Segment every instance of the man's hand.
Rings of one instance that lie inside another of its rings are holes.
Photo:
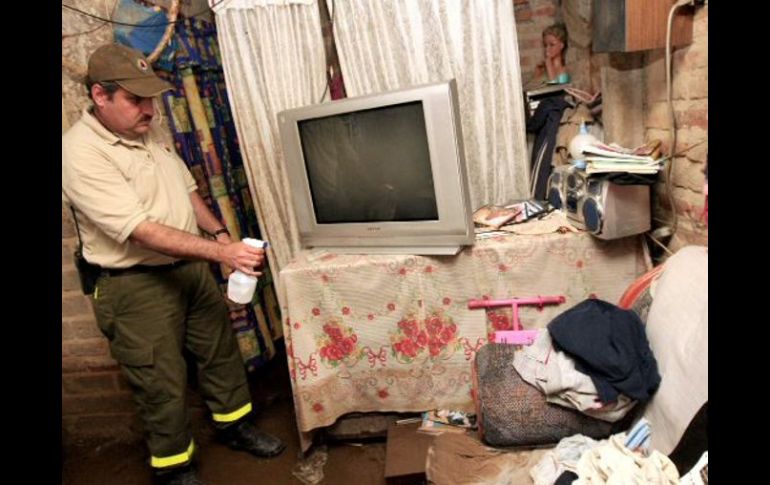
[[[226,244],[220,248],[222,256],[221,262],[226,265],[236,269],[248,275],[255,276],[261,276],[263,273],[254,269],[263,267],[265,254],[263,248],[255,248],[242,242],[235,242]]]

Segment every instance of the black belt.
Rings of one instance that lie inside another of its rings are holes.
[[[141,274],[162,272],[183,266],[193,261],[187,260],[181,260],[163,265],[136,265],[125,268],[102,268],[102,272],[107,274],[110,276],[116,276],[136,274]]]

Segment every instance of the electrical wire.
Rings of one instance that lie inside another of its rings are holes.
[[[62,39],[84,35],[90,34],[100,29],[109,24],[108,21],[102,21],[102,23],[96,27],[90,30],[86,31],[69,34],[62,34]],[[110,22],[114,16],[116,10],[119,2],[116,1],[114,4],[109,17]]]
[[[674,253],[664,244],[657,239],[649,233],[645,233],[652,241],[663,249],[669,256],[673,256]]]
[[[678,228],[678,220],[677,211],[673,195],[673,167],[677,137],[676,121],[672,98],[672,86],[671,75],[672,71],[671,58],[671,39],[673,19],[675,13],[677,9],[688,4],[692,4],[694,0],[678,0],[670,9],[667,22],[665,58],[665,62],[667,93],[667,99],[671,121],[672,139],[669,149],[669,154],[666,171],[666,191],[668,200],[671,210],[671,222],[669,243],[673,240]],[[650,236],[656,243],[657,240]]]
[[[109,24],[106,22],[102,22],[101,24],[92,29],[85,31],[72,33],[62,34],[62,39],[63,39],[84,35],[90,34],[104,27]]]
[[[183,17],[172,22],[161,22],[149,24],[135,24],[122,22],[104,18],[84,11],[68,5],[62,4],[62,7],[70,10],[85,16],[93,18],[110,24],[126,26],[142,28],[156,28],[162,26],[167,26],[184,20]],[[207,9],[194,14],[185,18],[193,18],[211,12],[210,8]],[[220,4],[222,0],[213,4],[213,6]]]

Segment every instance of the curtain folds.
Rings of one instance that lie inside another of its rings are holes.
[[[457,78],[471,202],[474,209],[489,203],[499,204],[528,195],[528,167],[523,100],[513,5],[510,0],[326,0],[333,22],[334,33],[348,97]]]
[[[277,124],[277,113],[286,109],[318,103],[329,97],[326,89],[325,58],[317,2],[298,1],[232,0],[214,5],[225,76],[250,188],[255,196],[256,209],[265,237],[271,244],[268,257],[275,276],[289,262],[300,247],[290,191],[284,170],[284,161]]]

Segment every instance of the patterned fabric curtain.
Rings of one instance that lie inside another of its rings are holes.
[[[157,72],[174,85],[175,90],[163,94],[163,101],[177,151],[189,167],[198,184],[199,191],[214,212],[226,225],[234,241],[249,237],[262,239],[238,144],[238,139],[229,106],[214,24],[198,19],[182,19],[176,25],[177,52],[173,72]],[[271,272],[267,264],[251,305],[241,305],[227,301],[230,308],[230,316],[246,368],[251,371],[268,361],[276,353],[273,341],[281,336],[280,315]],[[212,263],[212,271],[222,290],[226,292],[227,279],[220,265]]]

